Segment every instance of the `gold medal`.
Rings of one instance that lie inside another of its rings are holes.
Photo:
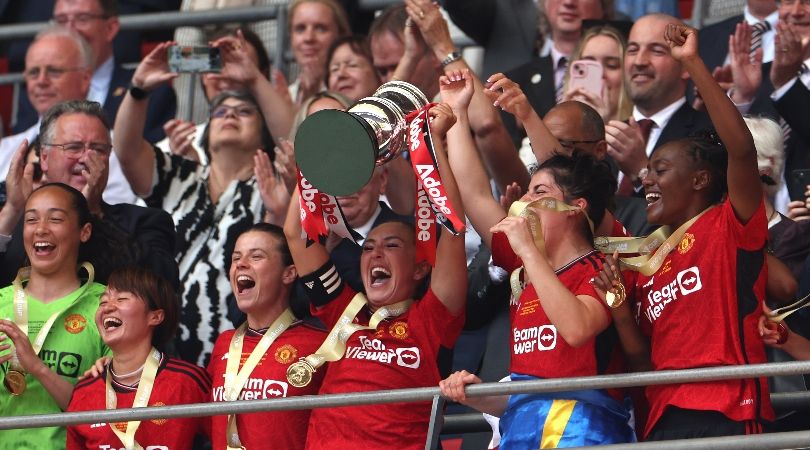
[[[615,309],[620,307],[624,302],[626,298],[626,291],[624,285],[621,283],[616,283],[610,290],[605,293],[605,300],[609,307]]]
[[[17,396],[23,394],[27,386],[25,373],[20,370],[13,369],[9,369],[6,374],[4,380],[4,385],[6,388],[12,395]]]
[[[287,370],[287,378],[290,384],[296,387],[301,388],[306,386],[311,382],[315,369],[303,359],[302,359],[297,362],[290,365]]]

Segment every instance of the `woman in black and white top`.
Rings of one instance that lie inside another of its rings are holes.
[[[178,76],[168,70],[167,49],[173,42],[161,43],[141,62],[133,76],[131,89],[122,103],[115,125],[114,146],[128,180],[134,191],[152,206],[161,207],[172,214],[177,230],[177,256],[182,287],[181,329],[177,339],[177,350],[182,358],[200,364],[205,364],[219,332],[232,328],[238,317],[228,320],[229,305],[237,313],[227,277],[230,255],[237,237],[244,229],[257,222],[283,223],[290,196],[283,184],[277,181],[267,152],[272,144],[271,136],[287,136],[293,113],[288,103],[283,101],[248,56],[243,35],[239,34],[216,40],[212,45],[220,49],[223,63],[222,75],[239,81],[249,89],[247,93],[225,92],[212,100],[208,131],[202,140],[211,156],[210,166],[203,166],[175,155],[166,155],[143,139],[142,134],[149,90]]]

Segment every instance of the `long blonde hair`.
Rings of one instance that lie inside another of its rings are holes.
[[[623,71],[624,63],[624,56],[627,46],[627,41],[620,31],[609,25],[601,25],[590,28],[584,33],[571,56],[570,61],[575,61],[581,59],[583,50],[588,41],[597,36],[605,36],[611,38],[617,42],[619,47],[619,63]],[[627,91],[626,85],[623,81],[620,88],[616,116],[608,119],[625,120],[632,114],[633,104]],[[564,92],[568,90],[569,82],[570,72],[566,72],[564,82]]]

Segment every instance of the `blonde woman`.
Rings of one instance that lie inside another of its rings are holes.
[[[606,123],[611,120],[617,120],[624,121],[630,116],[633,106],[625,87],[623,70],[626,45],[626,40],[617,29],[610,26],[599,26],[590,29],[584,33],[571,57],[571,62],[583,59],[599,62],[603,68],[603,88],[601,93],[590,92],[581,88],[571,88],[570,83],[570,73],[566,74],[563,100],[578,100],[590,105],[598,111]]]

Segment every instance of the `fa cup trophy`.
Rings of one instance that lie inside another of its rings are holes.
[[[311,115],[301,124],[295,137],[295,159],[302,173],[311,184],[321,192],[337,196],[350,195],[358,191],[370,180],[375,166],[384,164],[397,156],[407,145],[407,115],[428,105],[428,100],[420,90],[407,82],[392,81],[382,85],[372,96],[361,99],[346,112],[335,110],[322,110]]]

